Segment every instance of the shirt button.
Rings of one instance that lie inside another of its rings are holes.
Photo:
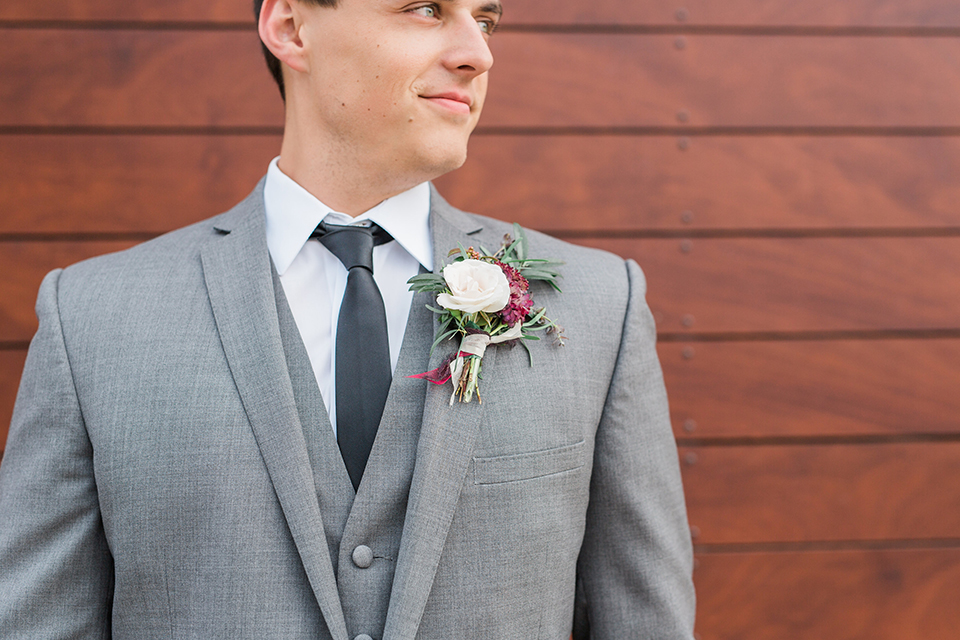
[[[359,634],[353,639],[356,640],[373,640],[372,637],[366,634]]]
[[[352,551],[352,559],[355,565],[359,568],[364,569],[368,568],[372,565],[374,557],[372,550],[367,545],[359,545]],[[354,640],[371,640],[369,636],[361,635]]]

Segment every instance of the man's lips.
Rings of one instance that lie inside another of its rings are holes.
[[[455,92],[447,92],[443,93],[430,95],[422,95],[421,97],[428,100],[434,104],[447,109],[456,113],[469,114],[472,102],[469,96]]]

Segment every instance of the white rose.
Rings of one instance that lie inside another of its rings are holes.
[[[481,312],[496,312],[501,310],[507,305],[510,295],[510,288],[506,276],[498,266],[484,261],[468,259],[447,265],[441,272],[452,294],[440,293],[437,299],[438,304],[447,309],[454,309],[468,313]]]

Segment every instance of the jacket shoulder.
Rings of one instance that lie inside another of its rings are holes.
[[[201,251],[204,245],[238,227],[252,225],[263,225],[262,182],[250,195],[230,210],[187,226],[163,234],[157,237],[123,250],[98,256],[76,263],[65,268],[60,279],[61,287],[83,287],[96,286],[102,282],[129,278],[139,280],[149,280],[154,277],[171,278],[184,271],[199,269]]]

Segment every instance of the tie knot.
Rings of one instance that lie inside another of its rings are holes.
[[[318,239],[327,249],[337,257],[348,271],[356,267],[362,267],[373,273],[372,251],[374,246],[386,243],[392,239],[390,235],[376,224],[372,224],[368,226],[346,225],[337,225],[321,222],[311,236]]]

